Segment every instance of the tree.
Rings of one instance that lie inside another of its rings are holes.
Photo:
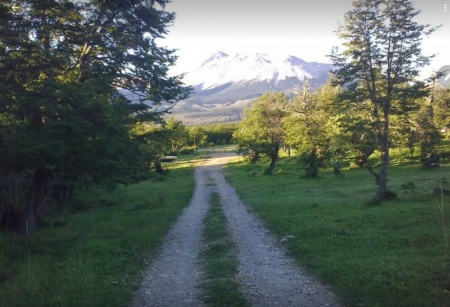
[[[286,113],[284,109],[288,99],[284,93],[279,93],[273,92],[264,94],[253,102],[252,106],[244,111],[244,116],[242,121],[233,135],[241,151],[249,154],[252,162],[256,162],[261,155],[269,156],[271,163],[264,173],[271,174],[275,166],[279,153],[283,138],[283,119]]]
[[[200,126],[192,126],[187,128],[189,135],[189,145],[194,147],[194,151],[196,152],[197,148],[201,146],[205,146],[207,143],[207,137],[206,132],[204,127]]]
[[[430,63],[431,56],[422,56],[421,42],[424,35],[430,35],[436,28],[417,23],[413,18],[421,12],[414,8],[412,1],[396,0],[360,0],[353,3],[354,8],[345,15],[344,25],[338,35],[343,41],[344,50],[340,52],[336,47],[330,56],[336,68],[333,72],[336,77],[337,83],[343,86],[346,90],[343,97],[352,102],[361,105],[371,105],[370,119],[374,124],[378,149],[381,156],[380,163],[378,188],[373,198],[373,203],[377,203],[383,200],[387,195],[387,170],[389,162],[389,138],[390,116],[393,111],[392,106],[395,101],[402,104],[407,104],[411,101],[428,95],[428,89],[424,82],[416,80],[421,68]]]
[[[230,144],[232,140],[234,132],[236,128],[236,123],[218,123],[220,124],[207,125],[203,127],[205,131],[207,139],[206,142],[209,144],[219,145]]]
[[[442,138],[442,134],[436,124],[435,111],[440,111],[435,104],[436,88],[434,87],[429,97],[422,99],[420,108],[416,115],[416,125],[418,128],[418,137],[420,144],[420,155],[421,161],[425,167],[433,167],[438,165],[439,160],[436,147]]]
[[[434,121],[437,128],[441,131],[443,131],[446,136],[449,136],[450,132],[450,88],[444,88],[436,87],[434,94],[434,101],[432,107],[433,107]]]
[[[181,147],[187,145],[189,140],[189,132],[181,121],[173,118],[169,118],[165,124],[163,125],[162,129],[165,133],[165,137],[170,145],[170,151],[175,154]]]
[[[121,1],[106,1],[29,0],[21,1],[20,12],[15,12],[5,3],[0,4],[0,14],[5,26],[0,29],[0,140],[1,153],[0,172],[1,185],[10,188],[0,189],[0,226],[25,233],[34,229],[36,225],[36,218],[51,190],[60,198],[69,198],[75,182],[128,183],[141,179],[148,164],[140,147],[130,130],[137,122],[160,121],[161,115],[176,102],[187,97],[190,91],[190,87],[183,87],[180,77],[171,77],[166,73],[176,58],[171,50],[157,46],[155,40],[164,36],[168,25],[174,20],[174,14],[164,11],[166,0],[144,1],[133,0]]]
[[[296,149],[300,156],[302,161],[306,166],[306,177],[316,177],[320,167],[324,167],[327,161],[331,159],[332,151],[339,152],[339,148],[331,148],[330,144],[336,136],[332,124],[335,123],[335,118],[328,113],[330,107],[336,94],[336,91],[329,82],[311,93],[307,82],[305,82],[303,92],[297,94],[289,103],[289,115],[284,118],[284,143],[290,147]]]

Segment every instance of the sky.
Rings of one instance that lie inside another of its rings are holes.
[[[278,0],[274,1],[254,0],[174,0],[165,7],[167,11],[176,12],[176,18],[174,22],[169,28],[169,34],[158,44],[177,50],[178,60],[176,66],[171,70],[175,73],[187,72],[199,67],[203,60],[216,51],[222,51],[228,54],[243,53],[264,53],[296,56],[308,61],[331,63],[327,57],[333,46],[339,46],[340,42],[334,32],[338,29],[338,25],[343,22],[344,14],[352,8],[352,0]],[[423,12],[416,17],[416,21],[434,26],[443,25],[429,38],[424,39],[422,47],[426,55],[437,54],[431,65],[427,68],[430,72],[450,63],[450,14],[450,0],[415,0],[415,6]]]

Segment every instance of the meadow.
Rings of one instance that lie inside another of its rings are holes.
[[[450,306],[450,263],[449,258],[450,196],[432,193],[435,188],[450,189],[450,169],[446,166],[436,169],[425,169],[418,165],[409,165],[394,159],[390,168],[388,187],[397,197],[376,206],[367,205],[376,190],[374,178],[364,169],[343,168],[341,174],[336,176],[331,168],[321,171],[318,178],[309,179],[304,177],[304,170],[295,160],[284,157],[277,163],[273,176],[262,175],[269,162],[263,161],[253,165],[243,161],[228,165],[226,177],[237,190],[240,196],[262,219],[270,230],[280,238],[290,235],[294,237],[285,244],[289,254],[304,268],[334,290],[343,300],[345,306]]]

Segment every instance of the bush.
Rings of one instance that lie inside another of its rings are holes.
[[[305,175],[306,178],[314,178],[318,176],[319,171],[319,167],[324,167],[325,165],[325,160],[324,158],[320,158],[314,153],[302,153],[299,158],[299,162],[304,165]]]

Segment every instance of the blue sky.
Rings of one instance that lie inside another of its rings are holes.
[[[169,35],[159,44],[178,49],[179,60],[173,71],[179,73],[198,67],[203,59],[209,55],[219,50],[228,53],[252,52],[295,55],[308,61],[330,62],[326,56],[333,46],[338,46],[340,42],[333,31],[337,30],[339,22],[343,21],[344,14],[352,8],[352,0],[313,0],[309,1],[291,0],[264,1],[259,0],[172,0],[165,9],[169,11],[174,11],[177,15],[175,22],[169,29]],[[427,54],[439,53],[428,70],[438,70],[441,66],[450,65],[450,40],[450,0],[415,0],[416,7],[423,12],[415,20],[435,26],[444,25],[428,39],[423,40],[423,51]],[[444,10],[447,3],[447,11]]]

